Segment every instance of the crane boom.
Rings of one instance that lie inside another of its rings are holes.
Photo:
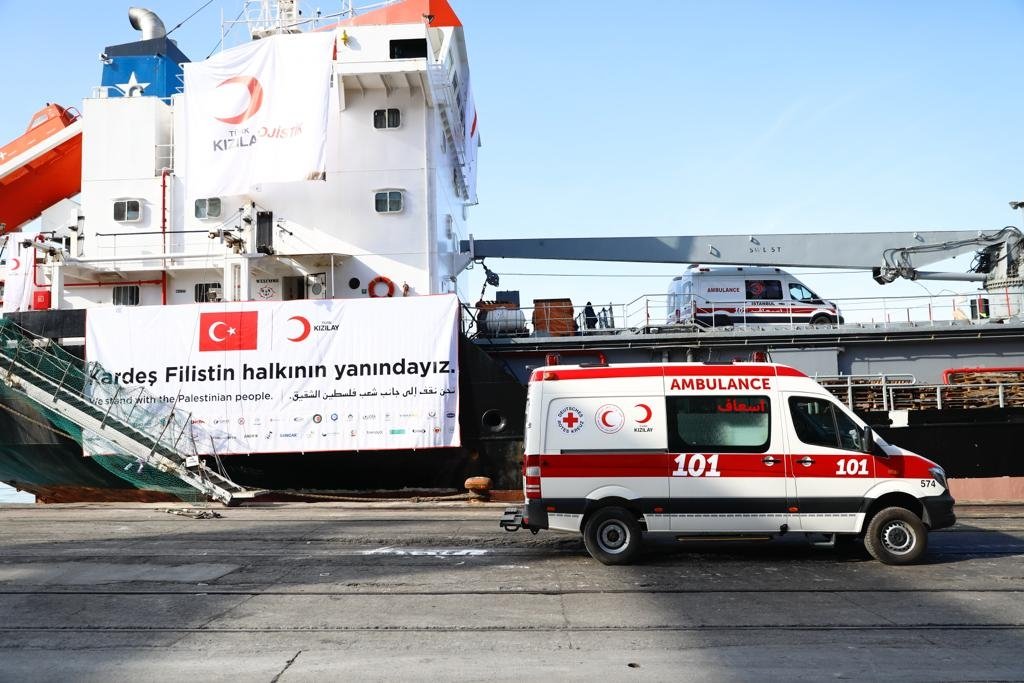
[[[1016,228],[1008,227],[997,231],[982,230],[842,233],[711,235],[634,237],[606,237],[475,240],[471,237],[460,242],[462,254],[473,259],[506,258],[675,263],[698,263],[704,265],[766,265],[786,267],[814,267],[868,269],[876,270],[876,280],[888,282],[900,277],[917,278],[916,268],[980,249],[999,247],[1002,256],[994,260],[1016,264],[1021,234]]]

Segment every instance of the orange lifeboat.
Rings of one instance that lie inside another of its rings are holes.
[[[81,188],[82,134],[80,115],[76,110],[55,104],[49,104],[34,115],[25,133],[0,149],[0,234],[16,230],[19,226],[36,217],[44,210],[61,200],[79,193]]]

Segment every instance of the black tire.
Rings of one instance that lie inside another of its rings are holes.
[[[819,314],[812,317],[810,321],[810,325],[814,326],[818,326],[833,325],[833,320],[829,315],[823,314]]]
[[[889,507],[878,512],[869,523],[864,540],[865,547],[873,557],[884,564],[895,565],[903,565],[915,563],[923,556],[927,549],[927,530],[921,519],[914,513],[902,507]]]
[[[584,530],[584,543],[590,555],[605,565],[618,565],[630,563],[639,551],[642,541],[642,531],[635,515],[622,507],[605,507],[595,512],[587,519]]]

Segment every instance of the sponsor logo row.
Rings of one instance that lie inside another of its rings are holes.
[[[605,434],[615,434],[627,426],[631,426],[634,432],[643,433],[653,431],[653,427],[649,424],[653,416],[653,411],[650,405],[645,403],[640,403],[624,408],[614,404],[605,404],[589,415],[574,405],[563,406],[555,415],[555,424],[565,434],[576,434],[591,428],[595,428]]]

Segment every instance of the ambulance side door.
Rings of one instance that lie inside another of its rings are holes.
[[[789,423],[786,431],[789,445],[787,458],[795,486],[797,511],[794,530],[843,533],[859,531],[863,520],[862,506],[865,494],[875,483],[876,456],[863,453],[860,442],[861,428],[836,402],[827,397],[785,392],[786,405],[780,409]]]
[[[666,416],[670,464],[669,492],[672,530],[684,532],[777,532],[790,521],[787,489],[789,485],[777,394],[767,392],[740,391],[729,393],[671,395],[666,397]]]

